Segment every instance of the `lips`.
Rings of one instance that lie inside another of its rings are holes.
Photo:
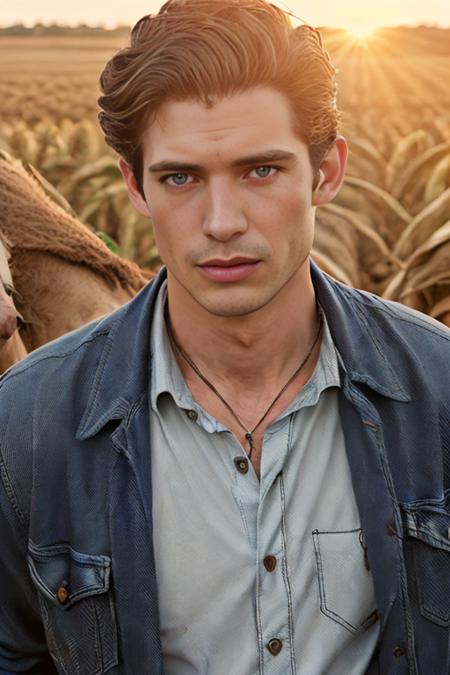
[[[205,262],[198,266],[203,275],[210,280],[218,282],[233,282],[243,280],[252,274],[260,266],[261,261],[243,257],[235,257],[228,260],[220,259],[212,259]]]

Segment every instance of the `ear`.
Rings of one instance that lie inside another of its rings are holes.
[[[338,136],[332,146],[324,157],[319,169],[319,180],[317,185],[313,192],[313,206],[318,206],[323,205],[331,201],[338,193],[344,179],[346,165],[347,161],[348,149],[346,141],[343,137]]]
[[[137,211],[143,216],[150,217],[150,212],[147,203],[141,194],[139,190],[131,167],[127,164],[123,158],[119,158],[119,167],[127,187],[130,200]]]

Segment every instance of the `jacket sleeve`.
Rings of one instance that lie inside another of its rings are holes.
[[[23,406],[24,402],[18,394],[18,387],[12,386],[13,382],[3,379],[0,384],[0,675],[7,675],[15,673],[29,673],[35,675],[50,675],[57,672],[47,648],[37,594],[30,577],[27,561],[28,536],[27,489],[31,484],[31,480],[16,479],[17,470],[27,466],[26,477],[31,475],[31,421]]]

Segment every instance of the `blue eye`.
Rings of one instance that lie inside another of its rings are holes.
[[[271,166],[260,166],[252,170],[252,172],[254,172],[258,178],[262,178],[263,179],[268,177],[272,175],[271,171],[272,172],[276,172],[276,168]]]
[[[189,175],[185,173],[177,173],[171,175],[167,177],[167,180],[171,179],[170,180],[174,185],[181,186],[186,185],[188,181],[189,177]]]
[[[187,185],[191,183],[193,179],[191,175],[187,173],[180,172],[178,173],[168,174],[159,178],[159,182],[163,184],[167,183],[169,185],[173,187],[182,187]]]

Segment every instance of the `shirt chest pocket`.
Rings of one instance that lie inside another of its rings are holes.
[[[412,566],[420,611],[423,616],[437,624],[446,627],[450,626],[450,512],[445,502],[431,500],[413,504],[401,506],[404,535],[405,553],[412,562]]]
[[[316,530],[312,532],[314,543],[320,599],[320,608],[322,613],[352,633],[363,632],[377,620],[373,581],[369,568],[365,541],[361,528],[356,530],[323,532]]]
[[[41,547],[29,544],[28,563],[32,579],[38,591],[40,607],[49,651],[60,673],[68,675],[94,675],[104,673],[117,664],[117,633],[112,594],[110,588],[110,572],[111,562],[108,556],[86,554],[75,551],[66,545],[57,545]]]

